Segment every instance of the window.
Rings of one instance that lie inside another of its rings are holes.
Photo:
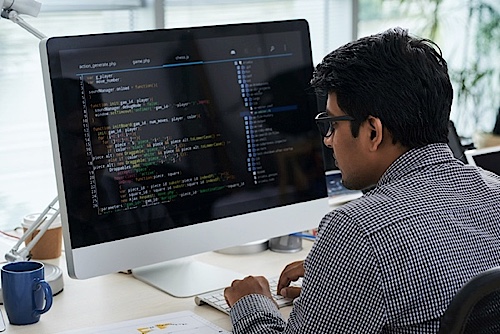
[[[480,0],[476,1],[454,0],[360,0],[359,20],[358,29],[360,37],[380,32],[389,28],[397,26],[408,29],[410,33],[434,40],[440,47],[447,62],[455,95],[453,101],[451,117],[455,124],[459,135],[469,138],[479,132],[489,132],[493,129],[500,104],[500,62],[498,62],[500,46],[500,2],[493,0]]]

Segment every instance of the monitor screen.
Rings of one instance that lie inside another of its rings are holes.
[[[500,176],[500,146],[496,146],[494,147],[490,147],[484,148],[465,151],[466,158],[470,164],[477,166],[490,171]]]
[[[85,278],[148,265],[316,227],[320,219],[328,210],[321,139],[313,121],[318,110],[316,99],[308,84],[313,71],[308,25],[304,20],[284,21],[48,38],[40,43],[41,55],[53,147],[66,254],[70,277]]]

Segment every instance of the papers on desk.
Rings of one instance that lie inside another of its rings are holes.
[[[171,333],[194,334],[231,334],[229,332],[204,319],[190,311],[183,311],[181,312],[170,313],[158,316],[133,320],[121,322],[103,326],[82,329],[59,333],[62,334],[88,334],[92,333],[113,334],[150,334]]]

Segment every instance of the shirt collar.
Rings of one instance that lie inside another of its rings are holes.
[[[434,143],[425,146],[411,149],[403,154],[393,162],[382,176],[377,184],[378,187],[396,180],[402,179],[411,174],[422,170],[429,166],[456,161],[451,150],[447,144],[443,143]]]

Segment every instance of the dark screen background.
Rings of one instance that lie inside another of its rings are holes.
[[[310,44],[306,21],[281,22],[55,38],[48,41],[48,49],[63,181],[72,244],[75,248],[208,221],[215,219],[320,198],[326,196],[322,144],[313,119],[318,110],[315,97],[308,87],[312,71]]]

